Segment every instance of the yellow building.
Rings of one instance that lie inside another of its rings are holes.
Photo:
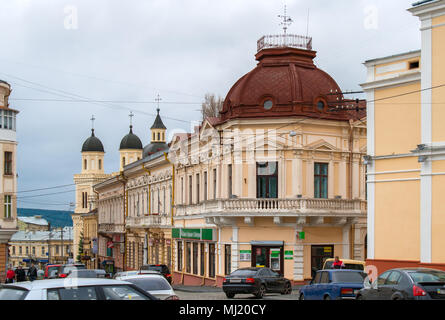
[[[17,189],[17,176],[16,172],[17,154],[16,123],[16,117],[18,111],[9,108],[9,97],[11,93],[11,87],[7,82],[0,80],[0,160],[3,165],[3,172],[0,176],[0,204],[1,208],[0,219],[0,283],[4,281],[8,264],[8,242],[10,238],[17,230],[17,201],[16,197]]]
[[[29,217],[21,216],[23,217],[18,217],[17,226],[20,231],[48,231],[49,229],[49,225],[48,221],[42,218],[42,216],[37,216]]]
[[[361,260],[365,259],[366,215],[365,165],[362,158],[366,153],[366,132],[365,113],[338,108],[356,103],[344,98],[338,85],[329,75],[315,66],[313,60],[317,54],[312,49],[312,38],[293,35],[262,37],[258,42],[257,67],[237,81],[227,95],[219,117],[206,119],[193,134],[175,136],[168,157],[175,165],[175,210],[172,234],[174,241],[174,282],[194,285],[221,285],[224,277],[238,268],[256,266],[273,268],[295,283],[303,283],[311,278],[314,270],[320,269],[325,259],[336,256]]]
[[[445,112],[443,105],[445,97],[445,0],[417,2],[408,11],[421,20],[421,30],[422,46],[420,50],[367,61],[367,82],[361,85],[367,94],[368,152],[367,162],[368,186],[368,264],[375,265],[380,273],[390,268],[402,266],[421,266],[445,268],[445,254],[442,235],[445,225],[445,218],[443,214],[445,207],[442,196],[445,185]]]
[[[97,259],[98,247],[98,224],[97,209],[95,209],[86,214],[81,214],[83,228],[82,237],[83,235],[82,242],[83,247],[82,249],[83,253],[80,257],[80,261],[85,264],[88,269],[97,269],[98,267]]]
[[[33,261],[39,269],[43,269],[47,263],[67,263],[68,260],[73,250],[73,227],[65,227],[63,228],[57,228],[50,231],[24,231],[22,230],[15,233],[11,238],[9,244],[9,255],[10,263],[14,268],[20,265],[25,266],[29,266]]]

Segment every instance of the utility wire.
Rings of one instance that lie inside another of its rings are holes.
[[[18,191],[14,193],[18,194],[21,193],[25,193],[39,191],[48,190],[52,189],[61,188],[69,186],[73,186],[75,185],[74,183],[72,184],[62,185],[51,187],[36,189],[30,190]]]

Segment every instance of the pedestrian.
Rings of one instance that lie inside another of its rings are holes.
[[[339,269],[344,268],[344,264],[343,263],[339,258],[337,255],[334,259],[334,261],[332,265],[333,269]]]
[[[30,281],[34,281],[37,280],[37,269],[34,264],[35,263],[32,263],[30,268],[29,271],[28,276],[29,274],[29,279]]]
[[[15,272],[16,277],[16,281],[19,282],[27,281],[26,280],[26,276],[25,272],[22,267],[23,266],[19,265]]]
[[[15,272],[13,271],[11,266],[10,266],[7,271],[6,278],[6,282],[4,283],[13,283],[14,281],[15,276]]]

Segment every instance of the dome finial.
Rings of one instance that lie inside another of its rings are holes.
[[[92,132],[92,136],[94,136],[94,121],[96,120],[93,114],[91,119],[90,119],[92,122],[92,130],[91,128]]]
[[[162,99],[161,99],[159,94],[158,94],[156,99],[155,97],[155,101],[157,104],[157,114],[159,115],[160,110],[159,105],[161,100],[162,101]]]
[[[130,133],[134,133],[132,131],[133,126],[132,123],[132,119],[134,116],[134,115],[131,110],[129,115],[130,119]]]

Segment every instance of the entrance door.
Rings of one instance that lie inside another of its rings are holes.
[[[256,246],[252,246],[252,267],[266,267],[271,269],[276,272],[283,274],[284,270],[284,265],[283,260],[284,256],[283,247],[278,247]]]
[[[311,249],[311,260],[312,274],[312,278],[314,277],[314,273],[319,270],[321,270],[326,259],[335,257],[334,256],[334,246],[332,245],[321,245],[317,246],[312,246]]]

